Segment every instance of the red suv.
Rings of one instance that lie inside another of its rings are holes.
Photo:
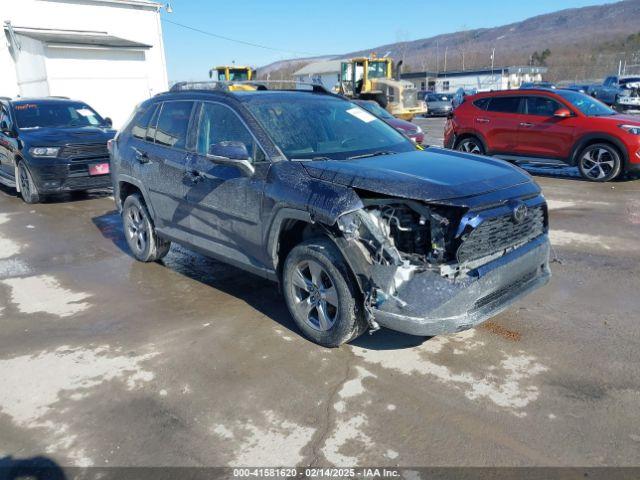
[[[578,167],[583,177],[591,181],[605,182],[631,171],[640,172],[640,117],[619,114],[596,99],[575,91],[534,89],[528,90],[489,92],[466,97],[461,105],[452,114],[445,124],[445,147],[471,153],[492,155],[508,160],[558,160]]]

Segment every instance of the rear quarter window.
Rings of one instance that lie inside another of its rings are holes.
[[[482,110],[486,110],[490,100],[490,98],[482,98],[473,102],[474,106]]]
[[[144,140],[146,136],[148,126],[150,122],[152,116],[157,108],[157,104],[153,104],[146,107],[148,108],[139,110],[134,117],[131,123],[131,135],[136,138]]]

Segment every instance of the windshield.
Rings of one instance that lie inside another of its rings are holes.
[[[393,119],[394,117],[389,112],[384,109],[377,103],[373,101],[365,101],[361,102],[357,102],[358,105],[372,113],[377,116],[384,119]]]
[[[443,102],[450,101],[451,97],[447,95],[443,94],[435,94],[433,93],[428,95],[426,100],[429,102]]]
[[[230,80],[233,81],[247,81],[248,79],[248,71],[245,69],[230,69],[229,73],[230,75]]]
[[[368,78],[382,78],[386,77],[386,73],[387,63],[386,61],[370,61],[368,69]]]
[[[588,116],[607,116],[616,114],[616,112],[601,102],[589,96],[579,92],[573,91],[559,91],[556,93],[561,96],[584,114]]]
[[[18,129],[39,128],[65,128],[99,126],[105,126],[105,120],[90,107],[84,103],[72,102],[49,102],[25,101],[14,103],[14,110]]]
[[[254,97],[247,102],[247,107],[286,156],[291,159],[345,159],[363,155],[415,151],[415,145],[391,127],[354,103],[324,96],[309,95],[305,98],[279,99]]]

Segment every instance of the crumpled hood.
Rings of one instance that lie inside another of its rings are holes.
[[[486,157],[481,157],[443,149],[430,148],[426,150],[352,160],[333,160],[305,162],[303,166],[310,176],[329,182],[391,196],[427,201],[435,201],[474,196],[523,184],[532,182],[530,176],[521,170],[503,161]]]
[[[24,129],[20,131],[20,136],[24,142],[30,146],[59,146],[67,144],[90,143],[99,143],[106,142],[115,136],[116,130],[98,127],[79,127],[77,128],[48,128]]]

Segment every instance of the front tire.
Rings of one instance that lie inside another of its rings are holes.
[[[315,238],[304,242],[294,248],[287,256],[283,270],[282,277],[285,300],[294,321],[306,337],[325,347],[335,347],[354,339],[366,330],[366,322],[363,316],[363,310],[351,275],[345,261],[335,245],[327,238]]]
[[[18,177],[17,181],[19,182],[21,196],[24,202],[28,204],[34,204],[39,203],[40,199],[39,193],[31,174],[24,161],[20,161],[18,165]]]
[[[478,138],[474,137],[465,137],[458,142],[455,149],[462,152],[474,154],[479,155],[484,155],[485,153],[484,145],[482,143]]]
[[[126,198],[123,207],[122,214],[125,238],[130,249],[136,259],[142,262],[151,262],[159,260],[166,256],[172,243],[158,237],[144,201],[140,195],[136,193],[131,195]]]
[[[579,154],[578,161],[578,167],[581,174],[585,179],[595,182],[607,182],[616,178],[621,173],[622,167],[622,160],[618,150],[610,145],[601,143],[588,146]]]

